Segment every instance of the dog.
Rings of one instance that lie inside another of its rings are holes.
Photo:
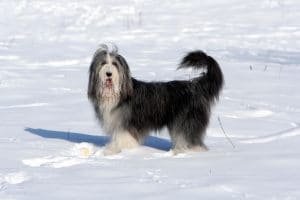
[[[143,139],[152,131],[157,131],[167,126],[172,143],[172,147],[171,151],[175,154],[191,151],[195,151],[208,150],[203,141],[206,129],[209,123],[211,108],[213,104],[217,101],[224,82],[222,71],[215,59],[198,50],[187,53],[183,58],[178,68],[187,68],[202,69],[207,70],[198,77],[188,80],[176,80],[168,82],[146,82],[135,79],[131,75],[129,67],[124,57],[118,53],[118,49],[109,50],[108,45],[102,45],[94,54],[89,70],[88,97],[94,107],[95,113],[103,129],[111,138],[110,142],[106,145],[103,151],[103,155],[110,155],[118,153],[125,149],[133,148],[143,143]]]

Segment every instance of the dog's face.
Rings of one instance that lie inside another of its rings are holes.
[[[131,79],[129,69],[127,64],[124,58],[115,52],[108,52],[107,50],[103,50],[99,49],[95,54],[92,63],[90,67],[90,72],[88,94],[89,98],[93,100],[107,100],[123,98],[131,93],[132,88],[131,83]]]
[[[113,98],[117,97],[120,93],[120,86],[121,88],[120,81],[120,72],[119,74],[120,64],[116,59],[115,57],[110,54],[107,54],[99,64],[96,69],[96,77],[97,75],[99,80],[100,86],[100,96],[105,99]]]

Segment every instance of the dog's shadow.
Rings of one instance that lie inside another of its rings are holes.
[[[35,135],[37,135],[44,138],[59,139],[68,141],[76,143],[86,142],[91,143],[97,146],[102,147],[106,145],[109,141],[109,137],[107,136],[98,136],[80,133],[70,132],[58,131],[42,129],[30,128],[25,128],[25,131]],[[145,140],[144,144],[143,145],[157,149],[165,151],[169,151],[170,150],[172,145],[171,142],[165,139],[153,136],[148,136]]]

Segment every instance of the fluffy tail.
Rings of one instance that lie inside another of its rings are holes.
[[[218,63],[217,63],[215,59],[210,56],[207,55],[203,52],[199,50],[188,53],[184,58],[183,58],[180,64],[179,68],[183,68],[194,67],[195,69],[199,69],[203,68],[208,70],[207,71],[204,76],[197,78],[199,86],[202,90],[203,93],[207,98],[212,99],[218,99],[219,95],[224,83],[223,75]]]

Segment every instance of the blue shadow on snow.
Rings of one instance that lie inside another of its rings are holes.
[[[94,145],[102,147],[103,146],[109,142],[109,137],[107,136],[101,136],[91,135],[79,133],[70,132],[58,131],[42,129],[28,128],[24,128],[25,131],[44,138],[57,139],[65,140],[71,142],[77,143],[86,142],[94,144]],[[153,148],[165,151],[169,151],[170,150],[172,145],[171,142],[165,139],[153,136],[148,136],[145,140],[144,145]]]

